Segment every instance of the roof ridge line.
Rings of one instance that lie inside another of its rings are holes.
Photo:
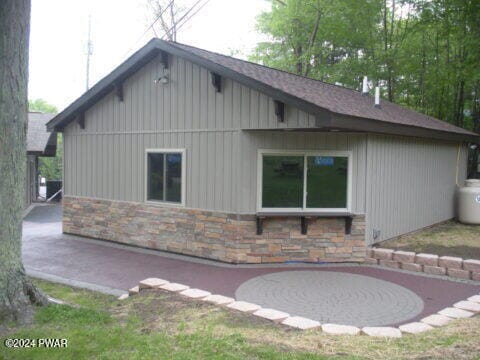
[[[162,40],[170,44],[175,45],[179,45],[188,47],[203,51],[209,52],[213,54],[221,56],[238,61],[242,61],[242,62],[262,67],[268,69],[272,70],[279,71],[286,74],[295,76],[304,79],[322,83],[326,85],[335,87],[337,88],[349,90],[360,94],[359,91],[352,88],[327,82],[325,81],[298,74],[285,70],[272,67],[262,64],[257,63],[252,61],[242,59],[227,55],[213,51],[204,49],[194,46],[174,41],[170,41]]]

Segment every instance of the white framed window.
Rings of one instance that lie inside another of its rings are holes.
[[[146,149],[145,156],[145,198],[146,202],[150,202],[161,203],[185,206],[186,178],[185,180],[186,168],[185,149]]]
[[[257,168],[257,212],[351,212],[352,174],[352,153],[348,151],[307,151],[285,150],[269,150],[259,149],[258,153]]]

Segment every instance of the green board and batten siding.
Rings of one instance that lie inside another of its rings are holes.
[[[256,209],[257,150],[261,148],[303,150],[350,150],[353,158],[352,210],[357,213],[367,213],[367,240],[371,242],[371,229],[381,228],[381,239],[392,234],[415,230],[418,225],[441,221],[453,216],[451,208],[455,180],[450,180],[457,156],[457,143],[389,137],[392,141],[392,148],[381,147],[388,137],[363,134],[268,131],[280,128],[297,128],[306,129],[315,127],[315,116],[286,105],[285,122],[277,122],[272,98],[229,79],[222,78],[222,92],[217,94],[212,84],[209,71],[181,58],[170,56],[169,84],[153,83],[163,72],[159,59],[153,60],[124,82],[124,101],[120,102],[114,93],[109,94],[85,112],[85,130],[73,121],[64,130],[65,168],[64,172],[64,195],[138,202],[145,201],[145,149],[186,148],[186,207],[240,214],[253,214]],[[431,156],[430,175],[420,173],[416,183],[411,183],[410,187],[428,180],[431,186],[443,189],[448,193],[433,201],[421,196],[409,198],[416,204],[409,204],[405,197],[397,201],[393,193],[386,190],[393,181],[399,184],[411,182],[418,160],[411,147],[421,149],[425,164]],[[388,204],[396,201],[401,207],[400,211],[406,220],[402,227],[390,218],[396,212],[386,214]],[[423,206],[425,201],[436,207],[445,207],[445,211],[418,212],[419,219],[412,218],[412,207]],[[403,171],[392,164],[392,158],[401,162]],[[464,173],[461,162],[461,180]],[[267,131],[253,131],[261,128]],[[462,162],[465,153],[462,149]]]

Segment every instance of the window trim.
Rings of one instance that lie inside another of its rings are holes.
[[[172,149],[160,149],[156,148],[154,149],[145,149],[144,174],[144,199],[145,203],[160,205],[164,205],[180,207],[185,207],[186,197],[186,148]],[[159,153],[168,154],[177,153],[181,154],[182,158],[181,173],[181,202],[176,202],[161,200],[156,200],[148,199],[148,153]]]
[[[330,150],[291,150],[269,149],[258,149],[257,158],[257,212],[282,213],[330,213],[351,213],[352,191],[352,161],[353,155],[352,151]],[[303,208],[266,208],[262,207],[263,175],[263,155],[276,155],[297,156],[302,155],[304,159],[303,196]],[[307,185],[307,156],[323,156],[348,157],[347,183],[347,204],[346,208],[310,208],[306,207]]]

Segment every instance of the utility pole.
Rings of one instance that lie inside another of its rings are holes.
[[[88,28],[88,36],[87,47],[87,51],[86,56],[87,54],[86,65],[86,90],[90,89],[89,88],[89,81],[90,61],[90,56],[92,55],[93,51],[93,45],[91,39],[91,15],[89,15]]]

